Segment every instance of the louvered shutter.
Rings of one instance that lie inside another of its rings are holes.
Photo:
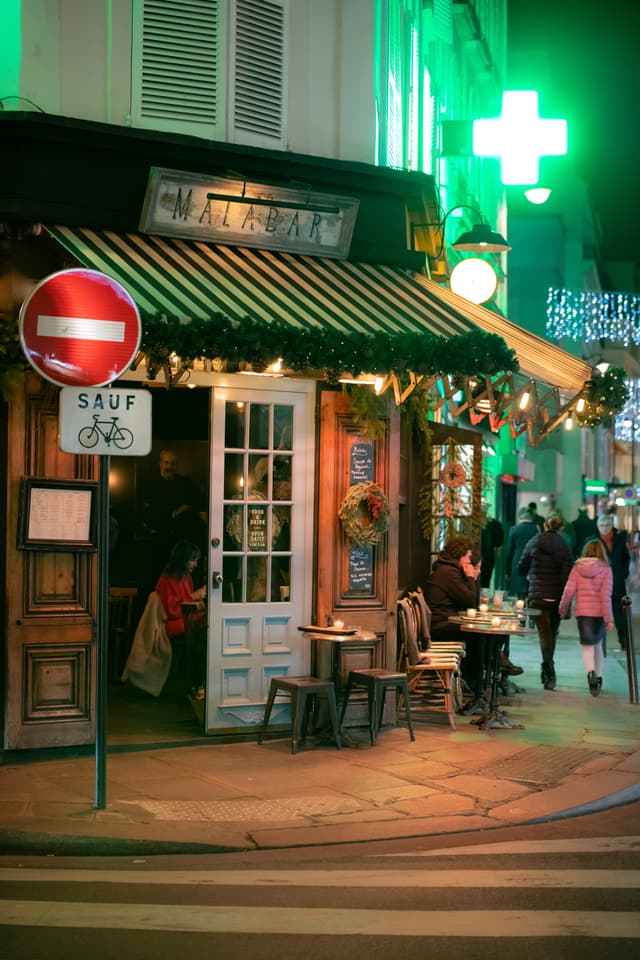
[[[221,61],[224,0],[135,0],[133,16],[132,70],[132,125],[144,128],[189,134],[214,139],[225,139]]]
[[[286,148],[287,81],[288,67],[288,0],[231,0],[230,19],[229,138],[232,142],[276,148]]]

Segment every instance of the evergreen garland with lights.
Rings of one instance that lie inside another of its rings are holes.
[[[335,380],[344,373],[382,375],[412,370],[415,374],[456,373],[470,376],[519,369],[515,353],[500,336],[478,330],[447,338],[430,333],[363,333],[338,331],[328,327],[294,326],[279,320],[268,323],[247,316],[240,322],[231,321],[219,313],[210,318],[185,321],[156,315],[144,317],[141,351],[147,355],[151,368],[160,368],[175,352],[187,367],[196,359],[222,359],[231,368],[246,364],[259,372],[281,356],[284,368],[294,371],[324,370],[328,380]]]
[[[628,387],[625,378],[625,372],[622,368],[610,367],[604,374],[594,371],[594,376],[587,386],[584,396],[586,401],[584,411],[575,413],[577,425],[590,428],[597,426],[623,409],[629,395]]]

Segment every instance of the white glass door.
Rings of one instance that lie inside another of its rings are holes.
[[[309,649],[298,627],[308,621],[311,603],[313,438],[312,401],[308,385],[301,384],[301,392],[223,387],[214,387],[212,419],[211,529],[212,543],[209,571],[209,635],[206,726],[209,731],[254,725],[261,721],[271,677],[309,672]]]

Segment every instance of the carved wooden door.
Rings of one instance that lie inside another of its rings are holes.
[[[319,623],[329,616],[381,637],[384,666],[395,667],[398,528],[399,452],[399,414],[390,406],[387,429],[382,437],[372,440],[353,419],[347,394],[323,390],[321,397],[320,443],[319,442],[317,581],[316,611]],[[350,543],[338,518],[338,511],[347,491],[355,483],[369,480],[380,486],[388,498],[390,509],[389,530],[377,546],[361,548]]]
[[[17,390],[9,406],[7,482],[8,511],[6,551],[7,647],[6,698],[4,745],[6,749],[25,749],[84,744],[94,741],[95,577],[95,555],[91,553],[26,550],[17,548],[16,533],[20,516],[20,488],[22,477],[43,477],[61,479],[94,479],[96,459],[61,453],[58,444],[58,390],[35,375],[27,375],[24,391]]]

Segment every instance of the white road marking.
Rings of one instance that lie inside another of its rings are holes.
[[[91,318],[81,318],[38,315],[37,322],[37,335],[44,337],[55,337],[63,339],[71,339],[116,342],[124,342],[125,336],[125,323],[120,321],[99,320]]]
[[[633,851],[640,850],[640,836],[631,836],[627,837],[616,837],[534,840],[528,841],[507,841],[494,843],[432,849],[399,853],[378,854],[374,857],[428,857],[470,855],[492,855],[496,853],[504,854],[561,853],[581,852],[590,853],[612,851]]]
[[[402,888],[508,888],[636,889],[640,887],[640,870],[529,869],[525,870],[437,870],[429,871],[416,869],[375,871],[351,869],[341,870],[195,870],[156,871],[148,868],[134,870],[100,870],[45,868],[0,868],[0,883],[35,882],[63,882],[191,886],[198,885],[223,886],[257,886],[307,888],[362,888],[379,889]]]
[[[151,930],[216,933],[349,936],[358,935],[462,938],[540,938],[545,937],[640,938],[640,912],[539,911],[519,910],[388,911],[356,909],[235,907],[174,904],[120,904],[31,901],[0,901],[0,925],[69,928]]]

